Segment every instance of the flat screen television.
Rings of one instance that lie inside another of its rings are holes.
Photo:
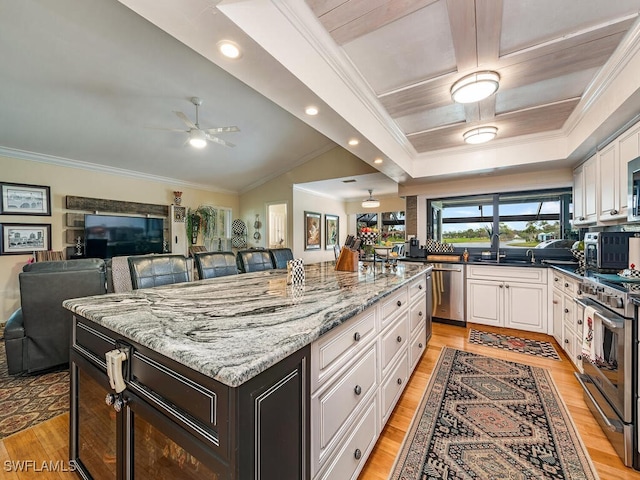
[[[163,253],[163,219],[159,218],[133,217],[128,216],[112,215],[86,214],[84,230],[85,236],[85,256],[89,258],[99,258],[106,259],[117,256],[141,255],[155,253]]]

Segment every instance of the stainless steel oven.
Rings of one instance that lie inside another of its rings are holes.
[[[575,300],[587,311],[588,307],[592,308],[592,327],[595,356],[583,351],[582,362],[584,374],[575,374],[584,390],[585,401],[622,460],[628,466],[634,466],[634,437],[635,423],[634,406],[635,402],[634,375],[636,371],[633,364],[634,354],[634,310],[630,296],[623,287],[586,279],[581,286],[582,298]],[[586,317],[583,329],[589,328]]]

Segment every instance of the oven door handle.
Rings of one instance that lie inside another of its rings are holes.
[[[608,327],[613,330],[624,330],[624,323],[615,321],[607,317],[603,316],[600,312],[596,310],[595,315],[599,317],[604,324]],[[574,299],[574,302],[586,309],[589,305],[577,299]]]
[[[611,422],[604,412],[598,404],[596,399],[593,396],[585,384],[584,381],[580,375],[576,373],[575,376],[577,380],[580,384],[583,390],[583,393],[588,396],[590,401],[597,411],[600,416],[602,420],[605,424],[606,428],[612,432],[621,432],[624,430],[620,427]]]

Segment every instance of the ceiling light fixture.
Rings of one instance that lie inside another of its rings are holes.
[[[374,160],[374,164],[381,164],[383,163],[383,159],[379,158],[377,158]]]
[[[318,108],[314,106],[308,106],[305,110],[305,112],[307,115],[314,116],[318,114]]]
[[[359,140],[354,138],[348,141],[348,144],[351,146],[355,146],[359,144]]]
[[[191,129],[189,133],[189,144],[194,147],[200,149],[205,147],[207,143],[206,139],[206,135],[204,131],[197,129]]]
[[[464,77],[455,82],[451,88],[451,96],[454,101],[458,103],[471,103],[479,101],[488,97],[495,93],[499,87],[499,77],[498,73],[491,71],[483,71],[471,74]]]
[[[237,59],[241,57],[241,51],[239,46],[233,42],[228,40],[221,40],[217,45],[220,52],[226,57],[232,59]]]
[[[363,200],[361,206],[364,208],[375,208],[380,206],[380,201],[372,197],[372,189],[368,189],[369,194],[369,198]]]
[[[487,142],[494,139],[497,134],[497,128],[492,126],[486,127],[481,127],[474,129],[468,131],[463,134],[464,141],[469,144],[479,144]]]

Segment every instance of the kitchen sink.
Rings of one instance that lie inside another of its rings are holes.
[[[499,263],[494,259],[480,259],[474,260],[479,263],[496,264],[522,265],[530,265],[532,264],[530,260],[508,259],[502,258]]]

